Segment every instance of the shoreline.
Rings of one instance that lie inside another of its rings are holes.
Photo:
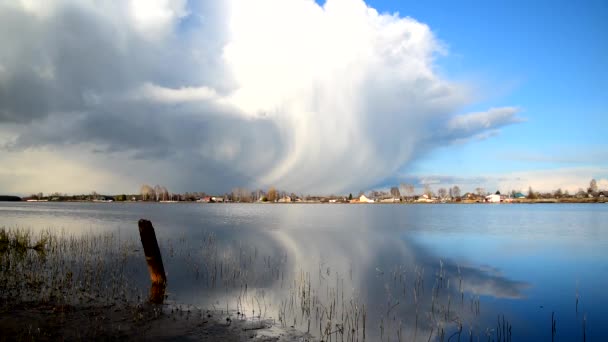
[[[136,203],[145,204],[192,204],[207,205],[211,204],[226,205],[237,204],[260,205],[281,205],[314,204],[341,205],[416,205],[443,204],[535,204],[583,204],[608,203],[608,196],[601,198],[570,198],[522,199],[515,199],[510,202],[486,202],[474,200],[448,201],[433,201],[429,202],[417,201],[387,202],[372,202],[368,203],[362,202],[335,202],[313,201],[287,202],[207,202],[185,201],[158,202],[152,201],[98,201],[76,200],[58,200],[14,201],[0,201],[0,203],[79,203],[106,204],[116,203],[121,204],[132,204]]]

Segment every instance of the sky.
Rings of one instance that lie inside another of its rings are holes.
[[[26,195],[30,193],[125,193],[137,192],[142,184],[162,184],[172,191],[229,192],[233,187],[262,188],[272,187],[307,194],[348,193],[406,183],[436,188],[458,185],[466,191],[481,187],[491,191],[569,189],[586,188],[593,177],[608,190],[608,40],[608,4],[604,1],[464,1],[258,0],[197,1],[143,0],[120,1],[64,0],[0,2],[0,193]]]

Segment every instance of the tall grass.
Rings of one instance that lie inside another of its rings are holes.
[[[140,260],[135,258],[136,247],[133,242],[125,241],[120,242],[114,234],[79,236],[58,235],[47,230],[35,235],[28,230],[0,228],[0,286],[3,290],[0,295],[1,303],[7,305],[18,302],[34,302],[62,304],[136,302],[142,298],[142,288],[133,282],[133,273],[138,274]]]

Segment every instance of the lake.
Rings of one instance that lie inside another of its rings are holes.
[[[324,338],[380,340],[458,340],[498,340],[533,341],[554,339],[564,341],[603,341],[608,336],[608,204],[565,204],[379,205],[297,204],[274,205],[252,204],[34,203],[0,203],[0,226],[55,231],[64,235],[113,234],[121,239],[138,240],[137,220],[147,218],[154,224],[168,275],[168,301],[177,305],[188,304],[206,308],[227,309],[251,318],[273,317],[279,325],[292,326]],[[134,280],[145,287],[147,276],[143,252],[139,251],[132,267]]]

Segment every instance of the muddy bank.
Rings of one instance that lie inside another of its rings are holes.
[[[310,335],[288,328],[279,327],[270,320],[248,319],[236,313],[228,313],[220,311],[209,311],[192,308],[161,306],[148,304],[135,306],[99,305],[73,306],[44,303],[23,303],[2,306],[0,310],[0,341],[67,340],[73,341],[82,340],[191,341],[316,341]]]

